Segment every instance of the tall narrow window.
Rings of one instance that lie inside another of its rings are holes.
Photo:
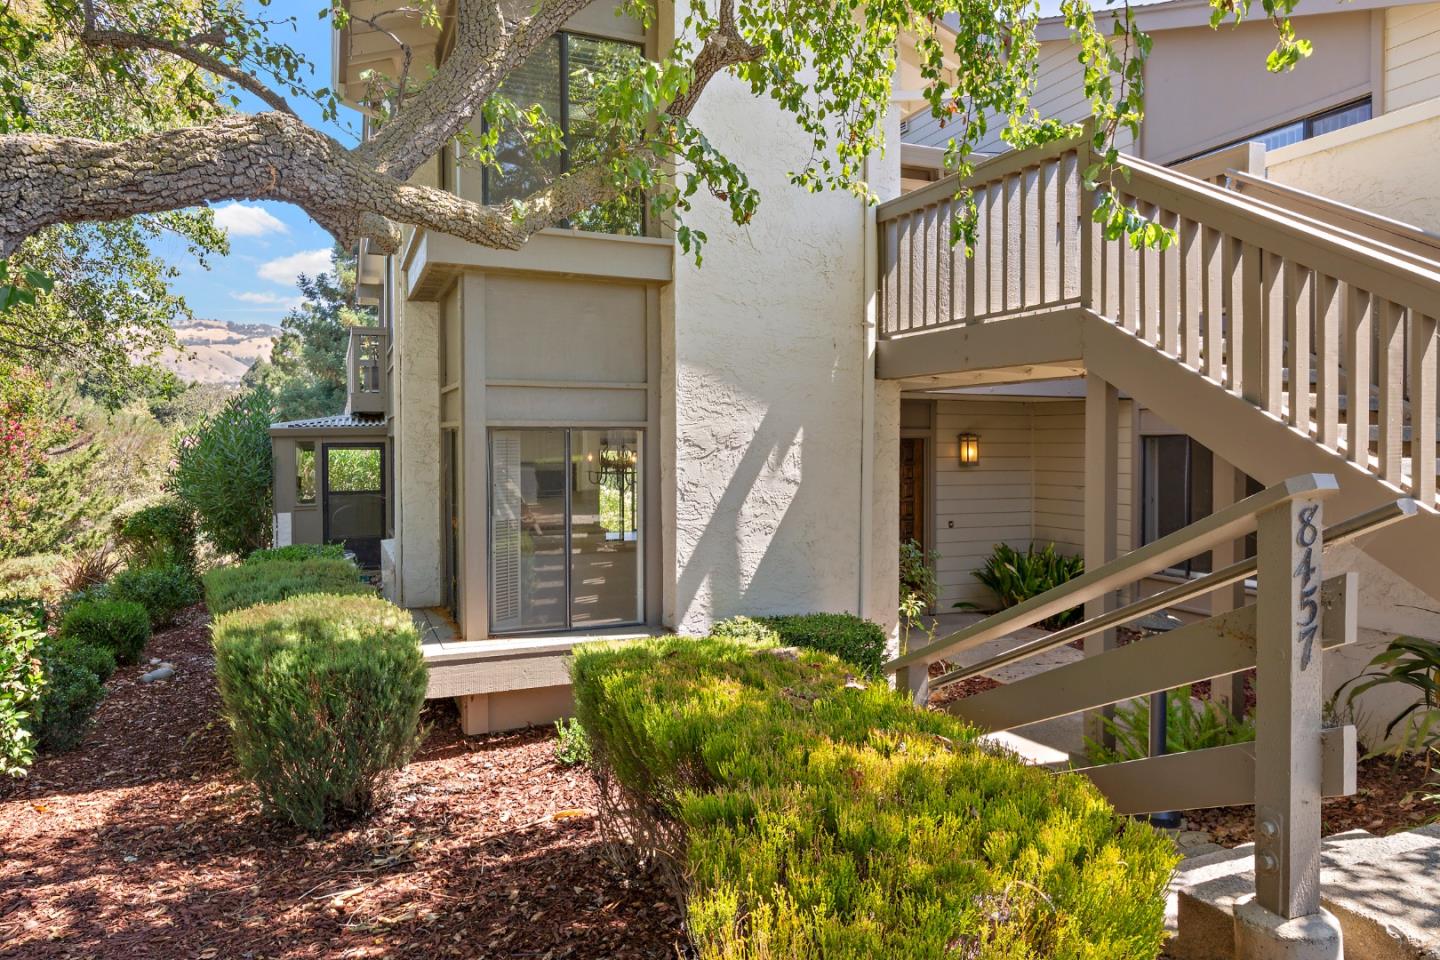
[[[640,435],[636,430],[527,429],[492,431],[490,443],[491,490],[490,595],[491,629],[500,633],[609,626],[639,622],[642,618],[641,457]]]
[[[550,38],[501,84],[498,92],[524,111],[538,106],[559,127],[563,142],[559,152],[544,156],[527,130],[507,125],[497,131],[496,169],[486,168],[483,178],[484,201],[490,205],[518,200],[549,183],[566,170],[595,158],[613,138],[600,122],[597,101],[600,82],[633,72],[644,58],[640,47],[632,43],[560,33]],[[642,234],[644,225],[642,198],[626,195],[576,215],[570,225],[578,229],[628,235]]]
[[[316,500],[317,481],[316,470],[316,454],[314,441],[297,441],[296,446],[296,503],[300,505],[313,505]]]

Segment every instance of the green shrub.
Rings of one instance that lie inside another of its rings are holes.
[[[33,731],[39,746],[48,752],[59,752],[71,749],[82,741],[92,722],[94,713],[106,694],[102,680],[87,664],[85,656],[72,660],[65,646],[56,646],[46,651],[44,661],[45,685],[35,720]]]
[[[408,612],[375,597],[308,595],[288,601],[243,609],[217,618],[214,628],[217,679],[225,716],[231,728],[233,752],[242,774],[257,787],[265,813],[314,832],[370,810],[389,774],[406,762],[420,739],[419,716],[428,680],[418,633]]]
[[[136,664],[151,635],[150,616],[145,607],[134,601],[105,599],[80,602],[71,607],[62,620],[60,630],[61,637],[79,644],[100,648],[111,653],[114,660],[124,664]],[[106,680],[114,668],[112,663],[111,670],[101,677]]]
[[[715,625],[711,631],[714,636],[757,643],[772,643],[818,650],[833,654],[858,669],[866,676],[877,677],[885,658],[885,635],[878,625],[851,614],[815,613],[811,614],[729,618]]]
[[[555,754],[557,762],[564,766],[573,766],[590,763],[591,757],[591,748],[588,737],[584,728],[576,718],[556,720],[555,725],[557,737],[555,745]]]
[[[64,555],[54,553],[0,560],[0,596],[15,597],[33,597],[49,602],[57,601],[63,592],[61,573],[65,563]]]
[[[119,523],[118,532],[120,542],[129,552],[131,564],[143,567],[173,564],[181,566],[193,573],[196,569],[197,527],[194,513],[186,503],[177,497],[169,496],[130,514]]]
[[[1255,728],[1252,718],[1238,718],[1218,701],[1193,699],[1189,684],[1168,692],[1166,706],[1166,740],[1168,753],[1177,753],[1255,740]],[[1104,717],[1101,724],[1116,744],[1111,748],[1086,737],[1085,741],[1092,763],[1104,764],[1149,757],[1149,698],[1143,698],[1116,706],[1113,717]]]
[[[223,554],[243,556],[270,544],[272,516],[272,456],[269,425],[275,419],[272,396],[265,389],[254,389],[231,398],[222,410],[202,420],[191,434],[179,438],[169,488],[195,512],[200,532]]]
[[[40,652],[45,635],[30,609],[12,610],[0,609],[0,776],[14,777],[23,775],[33,761],[36,746],[33,734],[34,718],[44,691],[45,681]]]
[[[334,559],[314,559],[310,560],[276,560],[252,562],[210,570],[204,578],[206,604],[214,616],[258,604],[277,602],[295,596],[312,593],[359,595],[374,594],[374,588],[363,580],[357,567],[351,561]]]
[[[994,546],[992,554],[982,568],[972,574],[995,593],[1001,609],[1005,609],[1046,592],[1082,574],[1084,570],[1083,557],[1060,555],[1052,542],[1038,552],[1032,543],[1023,553],[1002,542]],[[1079,620],[1084,608],[1077,606],[1040,622],[1039,626],[1053,631]]]
[[[885,684],[847,684],[847,671],[831,657],[811,651],[787,659],[743,642],[682,638],[577,647],[572,668],[579,720],[588,731],[601,781],[619,816],[611,826],[664,866],[685,902],[686,924],[701,958],[780,957],[872,958],[1053,957],[1155,958],[1164,939],[1165,889],[1176,859],[1170,842],[1144,824],[1119,819],[1091,783],[1075,775],[1055,775],[981,746],[973,729],[948,714],[919,710]]]
[[[1404,735],[1389,752],[1398,754],[1407,750],[1434,751],[1440,748],[1440,643],[1418,637],[1398,636],[1371,660],[1366,672],[1347,681],[1341,689],[1354,684],[1347,697],[1347,703],[1353,707],[1355,700],[1370,689],[1389,686],[1410,687],[1416,696],[1387,723],[1384,734],[1388,740],[1401,725]]]
[[[316,559],[331,559],[340,560],[345,559],[345,547],[340,544],[293,544],[288,546],[263,549],[255,551],[246,558],[246,563],[280,560],[290,561]]]
[[[57,656],[91,671],[103,683],[112,677],[117,667],[116,655],[109,649],[72,639],[61,637],[51,642]]]
[[[48,620],[46,608],[43,601],[34,597],[24,597],[19,596],[0,599],[0,615],[5,615],[16,618],[24,624],[36,630],[44,630]]]
[[[153,629],[171,624],[182,609],[200,601],[201,597],[199,586],[190,571],[176,564],[158,566],[127,569],[118,574],[107,584],[103,593],[104,598],[138,603],[147,611]]]

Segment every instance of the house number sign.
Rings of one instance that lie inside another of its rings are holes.
[[[1298,513],[1298,527],[1295,538],[1296,544],[1300,549],[1300,559],[1292,575],[1299,581],[1299,599],[1297,613],[1298,641],[1302,647],[1300,669],[1304,670],[1309,667],[1313,654],[1314,643],[1319,627],[1320,610],[1318,601],[1319,587],[1319,569],[1315,562],[1315,547],[1319,538],[1319,531],[1314,520],[1320,508],[1317,503],[1302,507]]]

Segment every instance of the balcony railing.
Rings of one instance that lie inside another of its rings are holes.
[[[350,336],[346,362],[347,378],[348,412],[353,413],[382,414],[387,411],[386,368],[387,332],[381,327],[353,327],[348,331]]]

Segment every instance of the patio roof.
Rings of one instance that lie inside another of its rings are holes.
[[[270,436],[324,435],[373,436],[385,436],[387,429],[385,418],[381,415],[372,415],[343,413],[337,415],[280,422],[270,425]]]

